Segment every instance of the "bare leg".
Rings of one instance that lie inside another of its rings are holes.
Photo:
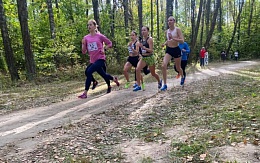
[[[171,54],[170,56],[167,52],[166,55],[164,57],[162,67],[163,79],[165,86],[167,82],[167,66],[172,57],[171,58]]]

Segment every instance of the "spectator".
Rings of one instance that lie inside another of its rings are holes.
[[[201,68],[204,67],[205,63],[204,61],[205,55],[206,52],[205,47],[202,47],[201,51],[200,49],[200,66]]]

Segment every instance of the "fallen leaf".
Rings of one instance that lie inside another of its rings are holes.
[[[244,138],[243,142],[246,146],[247,144],[247,140],[245,139]]]
[[[200,156],[200,160],[204,160],[206,158],[207,154],[201,154]]]

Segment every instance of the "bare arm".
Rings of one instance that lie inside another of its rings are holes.
[[[86,54],[87,50],[86,45],[85,36],[82,40],[82,54]]]

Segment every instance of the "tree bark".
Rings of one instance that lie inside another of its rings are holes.
[[[26,71],[26,76],[29,81],[35,80],[36,74],[36,67],[34,57],[32,50],[31,43],[30,35],[28,25],[28,18],[27,1],[25,0],[18,0],[17,3],[18,11],[18,15],[20,23],[22,36],[24,51],[25,55]]]
[[[232,36],[229,43],[227,50],[226,54],[227,53],[228,54],[231,48],[233,41],[234,43],[234,39],[237,29],[237,27],[240,21],[240,18],[242,11],[244,3],[244,1],[242,1],[240,6],[239,9],[239,13],[238,14],[235,22],[233,31]]]
[[[5,54],[5,58],[7,65],[10,76],[12,81],[17,81],[19,78],[18,70],[17,69],[14,54],[11,45],[11,40],[9,36],[6,20],[4,8],[2,0],[0,0],[0,24],[2,36],[4,47]]]
[[[250,14],[249,18],[248,25],[247,35],[250,36],[251,27],[253,16],[253,8],[255,4],[255,0],[252,0],[250,8]]]
[[[55,37],[55,24],[53,12],[52,4],[52,0],[46,0],[47,5],[48,9],[49,19],[50,29],[51,35],[51,39],[54,39]]]
[[[142,21],[143,23],[142,16],[143,18],[142,13],[142,0],[138,0],[138,11],[139,25],[139,32],[140,36],[142,32],[141,33],[143,24]]]
[[[207,36],[206,41],[204,45],[205,48],[208,49],[210,42],[211,39],[215,28],[216,22],[216,20],[218,13],[221,2],[220,1],[222,0],[216,0],[216,5],[215,7],[213,16],[211,26],[209,32]]]
[[[99,19],[99,10],[98,9],[99,5],[97,0],[92,0],[93,9],[94,15],[94,19],[96,22],[98,26],[99,31],[101,31],[101,29]]]
[[[205,20],[206,32],[206,36],[208,36],[210,27],[209,23],[210,24],[211,11],[210,13],[211,9],[211,0],[207,0],[206,5],[205,15],[206,21]]]
[[[165,23],[166,23],[165,27],[168,28],[168,24],[167,21],[170,16],[174,16],[172,15],[173,13],[173,0],[166,0],[166,14]]]
[[[123,0],[124,14],[124,18],[125,30],[126,38],[126,42],[129,42],[129,38],[128,40],[129,36],[129,24],[128,26],[129,22],[128,24],[129,17],[129,13],[128,15],[129,11],[128,4],[128,0]]]

